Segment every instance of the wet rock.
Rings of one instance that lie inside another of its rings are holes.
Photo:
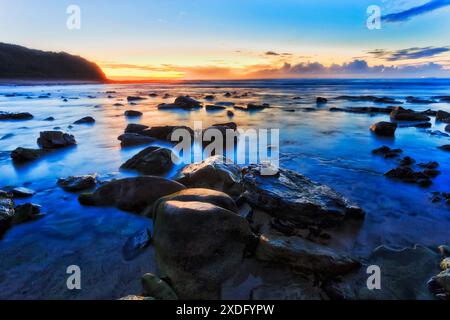
[[[144,289],[144,295],[151,296],[159,300],[178,300],[177,296],[173,289],[170,287],[168,283],[151,273],[146,273],[142,278],[141,282]]]
[[[186,130],[191,134],[191,138],[194,134],[194,133],[192,129],[186,126],[160,126],[158,127],[152,127],[141,132],[141,134],[147,136],[160,140],[167,141],[171,141],[172,135],[172,134],[175,130],[180,129]]]
[[[222,106],[231,107],[235,105],[235,103],[233,102],[226,101],[222,101],[220,102],[216,102],[215,105]]]
[[[206,111],[211,111],[224,110],[227,108],[223,106],[213,105],[208,105],[205,107]]]
[[[124,115],[127,117],[140,117],[144,114],[142,112],[133,110],[129,110],[125,111]]]
[[[93,117],[87,116],[89,117],[85,117],[74,122],[74,124],[91,124],[95,123],[95,119]]]
[[[410,103],[421,104],[427,104],[436,103],[436,101],[434,100],[419,98],[412,96],[408,96],[407,98],[406,96],[406,101]]]
[[[117,180],[113,180],[102,185],[93,193],[80,195],[78,199],[81,204],[93,206],[114,206],[122,210],[139,213],[152,204],[161,197],[178,192],[186,188],[181,184],[164,178],[151,176],[137,177]]]
[[[385,173],[386,177],[408,183],[415,183],[423,187],[431,186],[432,182],[429,176],[422,172],[415,172],[412,168],[408,167],[397,167]]]
[[[231,111],[227,111],[227,116],[230,118],[234,117],[234,113]]]
[[[450,132],[450,125],[447,125],[445,128],[446,133],[447,132]]]
[[[51,116],[52,117],[48,117],[43,120],[45,121],[54,121],[55,119],[55,118]]]
[[[396,104],[401,104],[403,103],[392,98],[386,97],[366,96],[340,96],[335,98],[339,100],[356,101],[369,101],[377,103]]]
[[[200,163],[196,163],[188,165],[179,172],[175,178],[175,180],[191,188],[206,188],[224,192],[231,195],[240,195],[242,189],[241,168],[230,160],[222,156],[218,155],[206,159]]]
[[[172,152],[172,151],[166,148],[156,147],[148,147],[124,163],[120,168],[125,169],[135,170],[143,174],[150,175],[159,175],[167,172],[172,169],[173,165],[173,161],[176,157]]]
[[[143,134],[133,133],[126,133],[118,137],[118,140],[121,141],[121,146],[124,147],[136,146],[141,145],[148,144],[152,143],[156,141],[154,138],[142,135]]]
[[[38,138],[37,143],[44,149],[54,149],[66,147],[71,146],[76,144],[76,141],[73,135],[68,134],[60,131],[45,131],[40,133],[40,137]]]
[[[144,252],[146,248],[150,245],[152,239],[150,229],[146,229],[138,232],[133,235],[127,240],[122,249],[123,258],[127,261],[131,261]]]
[[[424,174],[429,177],[432,178],[434,178],[441,174],[441,172],[437,170],[433,169],[427,169],[423,171],[423,175]]]
[[[390,114],[391,119],[393,119],[399,121],[429,121],[430,119],[429,117],[421,113],[399,107],[395,107]]]
[[[271,176],[266,176],[261,174],[261,165],[252,165],[243,169],[245,190],[244,195],[245,199],[252,205],[260,208],[275,217],[292,223],[297,226],[313,225],[328,226],[335,225],[347,218],[360,218],[364,217],[364,211],[359,207],[329,187],[312,181],[301,174],[289,170],[279,169],[278,174]]]
[[[224,97],[228,98],[232,96],[233,95],[229,92],[226,92],[224,95]]]
[[[145,125],[139,124],[128,124],[125,130],[125,133],[140,133],[149,128],[150,127]]]
[[[75,192],[82,191],[93,188],[96,186],[97,182],[97,177],[95,174],[93,175],[71,176],[67,178],[62,178],[58,179],[57,184],[66,191],[71,192]]]
[[[445,145],[438,147],[440,149],[444,151],[450,151],[450,145]]]
[[[158,204],[155,213],[156,218],[154,222],[154,245],[158,267],[164,277],[169,278],[174,289],[180,299],[198,299],[202,300],[219,299],[222,283],[235,273],[237,268],[242,262],[249,243],[255,239],[251,231],[248,222],[237,214],[223,208],[207,203],[197,202],[163,201]]]
[[[384,122],[379,122],[375,124],[370,127],[371,131],[375,133],[376,135],[385,136],[394,136],[395,132],[397,128],[397,124],[396,123],[386,122],[382,121]]]
[[[352,113],[365,114],[390,114],[394,108],[394,107],[381,108],[377,107],[356,107],[338,108],[334,107],[329,109],[329,110],[334,112],[339,111]]]
[[[402,152],[402,150],[400,149],[392,149],[387,146],[382,146],[382,147],[372,150],[372,154],[384,156],[382,157],[387,158],[391,158],[398,157]]]
[[[36,160],[43,156],[45,152],[41,149],[37,149],[21,148],[20,147],[11,152],[11,157],[15,163],[23,163]]]
[[[450,113],[445,111],[439,110],[436,115],[436,121],[447,122],[445,123],[450,123]]]
[[[213,95],[207,95],[204,97],[205,100],[209,100],[210,101],[215,99],[215,96]]]
[[[198,101],[187,96],[181,96],[177,98],[173,104],[160,104],[157,108],[161,110],[168,109],[174,109],[178,108],[188,110],[197,109],[202,107],[201,103]]]
[[[158,96],[158,94],[156,93],[150,93],[149,96],[150,97],[154,98]]]
[[[441,261],[440,266],[441,270],[445,271],[446,270],[450,268],[450,258],[446,258]]]
[[[260,105],[251,103],[250,102],[247,106],[246,111],[256,111],[263,110],[267,108],[270,108],[270,105],[266,103]]]
[[[444,257],[450,256],[450,246],[444,245],[440,245],[438,248],[438,250],[442,256],[446,256]]]
[[[186,189],[173,194],[169,195],[158,200],[154,207],[156,208],[160,202],[171,201],[193,202],[197,202],[208,203],[228,210],[232,212],[238,213],[238,209],[236,204],[232,198],[226,194],[222,192],[209,189],[195,188],[189,188],[191,189]],[[153,209],[149,207],[143,215],[154,218],[154,214]]]
[[[11,194],[12,194],[14,198],[28,198],[34,196],[35,192],[34,190],[28,188],[22,187],[16,187],[18,188],[14,188],[11,190]]]
[[[10,195],[4,191],[0,191],[0,236],[10,227],[11,221],[15,214],[14,203],[14,202]]]
[[[442,288],[445,292],[446,298],[449,298],[450,296],[450,269],[446,269],[446,270],[438,274],[435,278],[436,281],[438,285],[442,287]]]
[[[124,106],[122,103],[117,103],[113,104],[113,106],[119,107]]]
[[[299,237],[291,237],[279,236],[272,234],[262,234],[260,238],[255,254],[255,258],[260,260],[278,264],[287,265],[302,272],[318,274],[322,274],[329,277],[346,274],[360,267],[360,263],[344,254],[324,246],[304,239]]]
[[[25,112],[17,113],[12,113],[0,111],[0,120],[29,120],[33,118],[33,115],[29,113]]]
[[[15,209],[15,214],[11,221],[12,225],[15,225],[27,222],[36,220],[44,216],[41,213],[41,206],[36,204],[28,203],[25,204],[16,206]]]
[[[325,104],[329,101],[325,98],[321,97],[317,97],[316,99],[316,103],[319,104]]]
[[[128,102],[141,101],[146,99],[147,98],[136,96],[128,96],[127,99]]]

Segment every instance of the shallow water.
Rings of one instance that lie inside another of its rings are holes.
[[[449,143],[450,137],[429,134],[425,129],[399,128],[394,139],[376,137],[369,132],[370,125],[378,121],[388,120],[389,116],[328,112],[329,107],[366,106],[384,106],[368,102],[352,102],[330,99],[327,105],[316,106],[316,96],[331,98],[342,95],[364,95],[387,96],[403,101],[409,95],[423,98],[450,94],[450,80],[393,81],[339,80],[279,81],[195,82],[172,84],[35,86],[0,86],[0,111],[33,113],[35,119],[27,121],[1,121],[0,126],[0,189],[7,186],[25,186],[38,192],[33,198],[19,201],[40,204],[47,215],[42,220],[13,227],[0,241],[0,299],[65,298],[90,298],[109,299],[140,292],[139,278],[143,273],[155,271],[152,248],[130,262],[122,258],[122,248],[128,238],[138,231],[151,227],[151,220],[110,208],[89,208],[78,205],[77,195],[66,193],[56,186],[57,179],[71,175],[98,173],[101,180],[134,175],[119,171],[120,164],[145,147],[122,149],[117,139],[129,122],[150,125],[192,125],[195,120],[202,120],[205,126],[230,121],[225,111],[158,111],[156,107],[160,102],[172,102],[176,96],[186,94],[201,100],[207,94],[216,94],[216,101],[231,101],[243,106],[250,102],[271,104],[273,108],[251,113],[235,110],[233,120],[242,128],[280,128],[281,166],[297,171],[317,181],[331,186],[364,208],[368,214],[362,225],[346,227],[332,244],[365,258],[378,245],[409,246],[418,243],[428,246],[450,243],[450,209],[446,204],[430,202],[430,191],[450,192],[450,167],[449,154],[435,147]],[[442,173],[428,189],[386,179],[382,174],[396,166],[396,162],[372,155],[371,150],[384,145],[403,149],[403,154],[413,157],[417,162],[438,161]],[[39,131],[50,130],[56,127],[75,135],[79,145],[49,155],[38,161],[22,166],[13,165],[8,153],[17,147],[35,147]],[[83,290],[73,293],[66,288],[66,267],[73,264],[81,266]],[[426,105],[404,103],[404,107],[419,110],[433,109],[450,111],[450,104],[440,103]],[[92,115],[96,120],[95,125],[72,125],[75,120]],[[144,112],[143,118],[127,119],[122,114],[130,109]],[[132,106],[126,102],[127,95],[142,95],[148,98]],[[223,98],[223,92],[252,93],[246,98]],[[444,131],[444,124],[433,121],[432,130]],[[51,93],[50,98],[38,99],[39,95]],[[169,93],[173,98],[162,100],[163,93]],[[147,96],[152,92],[160,94],[155,99]],[[4,97],[9,93],[17,93],[16,97]],[[51,116],[55,117],[54,121],[43,120]],[[293,96],[301,96],[302,100],[293,100]],[[119,101],[125,106],[112,106]],[[69,98],[68,102],[63,102],[61,96]],[[308,111],[304,108],[313,108],[317,111]]]

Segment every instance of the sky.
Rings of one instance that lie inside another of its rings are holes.
[[[450,77],[450,0],[269,0],[70,0],[0,0],[0,41],[48,51],[62,51],[82,56],[97,63],[110,79],[122,80],[167,79],[240,79],[263,78],[379,78]],[[80,7],[80,28],[71,30],[66,26],[70,15],[66,10],[71,4]],[[367,19],[374,13],[367,8],[376,5],[380,10],[379,29],[368,28]]]

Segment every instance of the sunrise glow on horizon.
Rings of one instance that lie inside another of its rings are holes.
[[[371,78],[450,77],[449,21],[446,17],[450,11],[450,1],[432,0],[396,1],[346,0],[337,2],[285,0],[276,2],[250,0],[246,1],[150,1],[136,0],[132,7],[122,2],[80,0],[73,2],[52,0],[38,1],[22,1],[0,0],[0,41],[48,51],[62,51],[82,56],[98,64],[110,80],[242,79],[275,78]],[[81,7],[81,30],[67,30],[65,23],[67,16],[66,9],[70,3]],[[367,8],[372,5],[380,6],[383,18],[380,30],[369,30],[366,25]],[[426,5],[430,3],[436,4],[431,11]]]

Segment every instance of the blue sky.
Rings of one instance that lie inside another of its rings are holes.
[[[446,48],[450,45],[450,1],[434,0],[367,0],[316,1],[284,0],[226,0],[135,0],[131,1],[83,0],[64,1],[58,0],[0,0],[0,41],[46,50],[63,51],[81,55],[98,63],[111,78],[206,78],[352,76],[358,71],[354,66],[361,66],[362,76],[376,77],[381,76],[445,76],[450,65],[450,55]],[[68,30],[66,26],[66,7],[71,4],[79,5],[81,12],[81,30]],[[371,5],[379,5],[383,16],[380,30],[370,30],[366,27],[367,9]],[[354,60],[367,62],[353,64]],[[318,63],[323,67],[316,68],[314,63]],[[374,69],[375,65],[386,67]],[[265,54],[270,51],[276,54]]]

